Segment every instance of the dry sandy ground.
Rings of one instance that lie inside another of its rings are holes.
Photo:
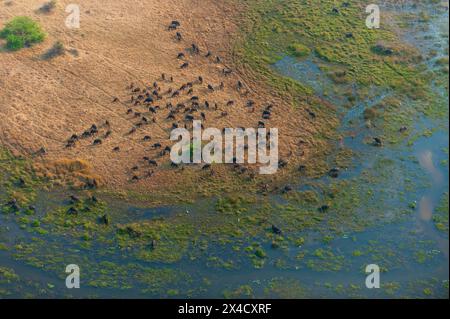
[[[164,184],[179,183],[184,173],[168,168],[169,156],[159,157],[160,150],[153,150],[151,146],[158,142],[164,146],[173,144],[168,139],[173,121],[184,126],[183,114],[178,114],[175,121],[166,119],[169,111],[165,107],[166,103],[185,103],[190,97],[184,92],[180,97],[171,99],[167,96],[157,103],[161,108],[155,115],[148,113],[148,108],[130,104],[131,92],[127,87],[132,83],[143,90],[157,81],[162,93],[203,76],[203,85],[194,85],[194,95],[199,96],[202,103],[206,100],[218,104],[218,110],[206,111],[205,127],[256,127],[267,102],[274,103],[274,111],[266,126],[279,128],[281,157],[297,161],[308,156],[314,132],[314,128],[307,129],[308,115],[271,96],[237,70],[227,77],[222,74],[223,67],[233,68],[231,49],[238,27],[234,19],[237,9],[225,1],[201,0],[180,0],[174,1],[158,0],[126,1],[120,0],[96,1],[76,0],[81,9],[81,29],[71,30],[65,26],[65,6],[75,1],[59,1],[56,9],[50,15],[35,12],[44,2],[37,0],[13,0],[11,5],[0,2],[0,27],[14,16],[27,15],[37,20],[49,35],[44,43],[18,52],[0,52],[0,142],[18,154],[29,156],[44,146],[48,155],[35,157],[36,161],[49,162],[60,159],[81,159],[92,165],[94,171],[108,187],[119,189],[129,188],[151,190]],[[80,135],[94,124],[101,128],[97,136],[78,141],[73,148],[65,148],[66,142],[73,133]],[[65,55],[49,60],[42,59],[42,54],[46,52],[56,40],[61,40],[69,51]],[[151,119],[155,117],[156,123],[145,124],[132,134],[128,133],[140,119],[126,112],[130,108]],[[182,41],[175,40],[175,31],[166,30],[172,19],[182,23],[178,31],[184,36]],[[187,69],[179,69],[183,61],[177,59],[178,52],[184,52],[190,65]],[[235,88],[238,80],[242,81],[250,92],[246,97]],[[161,165],[157,168],[152,167],[141,160],[145,156],[154,159]],[[200,55],[193,55],[187,49],[195,42],[200,48]],[[223,81],[224,90],[208,92],[207,83],[217,87]],[[107,139],[102,137],[108,129],[101,125],[109,120],[111,133]],[[244,104],[250,99],[256,101],[254,112]],[[173,83],[161,80],[162,73],[173,77]],[[102,138],[102,144],[94,146],[93,139]],[[230,100],[237,102],[231,108],[224,105]],[[222,63],[213,63],[216,55],[221,57]],[[149,178],[142,178],[152,170],[155,174]],[[224,109],[230,114],[225,117],[219,117]],[[214,57],[203,57],[209,49]],[[142,141],[145,135],[151,136],[151,141]],[[135,175],[141,179],[137,182],[130,179]],[[299,147],[300,139],[307,142]],[[112,152],[119,145],[120,152]],[[113,102],[114,97],[118,97],[119,102]]]

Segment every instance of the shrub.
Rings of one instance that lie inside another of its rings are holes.
[[[42,12],[43,13],[50,13],[56,6],[56,1],[54,0],[52,0],[48,2],[44,4],[44,5],[40,7],[38,11]]]
[[[347,73],[344,69],[344,71],[337,71],[331,72],[328,74],[334,83],[339,84],[347,83],[348,81],[347,77]]]
[[[64,44],[60,41],[58,41],[53,44],[53,45],[43,56],[44,59],[51,59],[58,56],[62,55],[65,53],[65,49]]]
[[[13,50],[13,51],[18,50],[24,47],[25,43],[24,39],[21,37],[14,35],[11,34],[6,37],[7,45],[8,49]]]
[[[302,44],[298,43],[296,43],[288,47],[290,55],[297,57],[305,57],[309,55],[310,55],[311,50],[306,46]]]
[[[379,42],[374,46],[372,48],[372,52],[373,52],[378,55],[387,56],[391,56],[397,53],[393,46],[383,42]]]
[[[367,120],[371,120],[375,119],[378,115],[378,111],[376,109],[372,108],[368,108],[364,110],[363,115],[364,119]]]
[[[28,17],[16,17],[6,24],[4,28],[0,32],[0,38],[6,39],[6,47],[11,50],[18,50],[22,48],[27,46],[31,46],[32,44],[41,42],[45,39],[45,34],[37,23]]]

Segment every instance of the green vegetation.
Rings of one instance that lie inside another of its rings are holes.
[[[298,280],[294,279],[274,278],[268,282],[267,286],[264,290],[264,294],[266,298],[296,299],[304,298],[307,296],[308,290],[302,286]]]
[[[223,292],[224,298],[229,299],[248,298],[246,299],[252,298],[254,297],[254,293],[252,287],[249,285],[242,285],[233,290],[226,290]]]
[[[449,230],[449,195],[447,191],[442,197],[440,205],[436,208],[433,216],[433,220],[436,228],[440,231],[444,233],[448,234]]]
[[[15,272],[13,269],[8,268],[4,267],[0,267],[0,284],[10,283],[18,280],[19,278],[19,277]]]
[[[10,50],[16,51],[24,47],[30,46],[36,43],[39,43],[43,41],[45,37],[45,34],[42,30],[38,23],[34,21],[28,17],[23,16],[21,17],[17,17],[8,22],[5,26],[0,32],[0,38],[6,39],[6,47]]]
[[[298,58],[305,57],[309,55],[310,55],[311,51],[308,47],[304,45],[299,43],[294,43],[296,44],[293,44],[288,47],[289,53],[291,55]]]
[[[397,88],[406,87],[410,94],[417,94],[418,89],[422,90],[424,83],[417,76],[417,71],[409,67],[411,63],[420,60],[419,54],[409,47],[399,45],[400,42],[393,33],[387,30],[372,30],[365,27],[364,3],[359,1],[353,1],[351,6],[347,7],[338,6],[340,14],[333,14],[332,10],[337,4],[333,2],[311,0],[300,1],[278,0],[274,1],[249,1],[248,6],[252,15],[250,19],[251,25],[244,26],[244,30],[248,37],[243,45],[237,49],[244,61],[253,67],[272,84],[281,89],[285,88],[290,93],[293,89],[304,94],[309,91],[301,85],[290,83],[288,79],[283,79],[279,84],[275,84],[275,78],[280,78],[270,70],[270,65],[287,54],[292,54],[304,56],[309,54],[310,48],[314,48],[315,55],[321,60],[345,68],[351,82],[355,82],[364,85],[376,85]],[[393,53],[391,57],[385,55],[381,58],[375,48],[387,48]]]
[[[23,158],[13,156],[10,152],[0,147],[0,209],[2,209],[4,213],[14,212],[14,209],[8,205],[1,205],[14,199],[17,203],[17,207],[26,207],[36,200],[37,190],[42,185],[42,181],[36,177],[31,164],[30,161]]]

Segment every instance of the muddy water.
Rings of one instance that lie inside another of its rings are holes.
[[[394,168],[388,181],[372,184],[373,192],[384,195],[376,199],[370,205],[377,205],[377,199],[384,214],[384,219],[361,232],[347,232],[325,244],[322,240],[310,241],[299,247],[289,247],[287,254],[291,261],[300,253],[307,250],[328,249],[345,256],[345,260],[330,259],[331,267],[336,263],[342,263],[342,267],[332,271],[298,265],[293,262],[286,268],[268,264],[261,269],[255,269],[249,262],[236,271],[206,266],[206,259],[194,260],[184,258],[181,262],[163,267],[190,273],[194,279],[192,285],[194,289],[200,287],[202,279],[206,278],[212,283],[190,295],[185,287],[179,287],[180,292],[176,297],[223,297],[225,290],[232,290],[243,285],[251,287],[255,297],[268,296],[265,291],[271,281],[276,278],[291,282],[298,279],[303,289],[294,288],[289,297],[337,297],[376,298],[423,297],[448,298],[448,284],[449,252],[448,235],[437,230],[433,222],[433,215],[444,193],[448,191],[449,164],[442,165],[443,161],[448,160],[448,154],[442,150],[448,148],[448,127],[447,120],[420,118],[410,130],[412,136],[426,128],[440,127],[429,137],[422,136],[409,145],[408,139],[394,147],[377,148],[364,143],[364,139],[372,134],[365,126],[362,116],[365,108],[373,106],[392,94],[389,90],[371,88],[369,97],[363,101],[358,101],[350,108],[344,108],[344,99],[332,89],[333,84],[321,71],[318,62],[314,58],[300,61],[287,57],[273,66],[281,73],[311,86],[318,95],[340,107],[340,114],[342,123],[341,132],[345,137],[338,145],[348,147],[363,155],[351,167],[338,178],[345,180],[358,176],[365,170],[376,170],[376,164],[381,158],[392,161]],[[164,297],[157,294],[142,293],[140,283],[130,289],[86,288],[69,291],[64,288],[63,271],[57,275],[51,271],[26,265],[11,254],[0,250],[0,266],[12,268],[22,277],[27,279],[8,297],[27,297],[31,296],[50,297]],[[139,221],[177,213],[181,211],[212,210],[213,202],[205,200],[186,207],[164,207],[149,209],[133,207],[125,203],[118,203],[114,209],[120,212],[115,219],[119,222]],[[381,274],[382,289],[367,290],[364,285],[365,280],[364,265],[375,263],[389,270]],[[7,235],[0,231],[2,242],[14,242],[19,238],[32,237],[10,221],[2,219],[2,226],[8,229]],[[437,41],[425,41],[424,36],[442,29],[434,27],[410,37],[410,33],[404,37],[425,51],[435,46]],[[105,260],[100,251],[109,247],[98,246],[82,251],[83,256],[97,263]],[[409,203],[416,203],[411,213],[398,221],[392,219],[394,209]],[[37,206],[38,211],[50,211],[52,202],[43,193]],[[405,179],[426,181],[426,185],[411,189],[404,187]],[[52,240],[68,251],[79,249],[55,235]],[[112,257],[117,264],[124,265],[135,261],[118,253]],[[268,244],[265,249],[271,261],[287,253],[271,249]],[[233,255],[217,246],[217,255],[225,259],[232,259]],[[324,177],[319,181],[327,183],[330,178]],[[274,196],[274,202],[283,200]],[[435,24],[443,24],[440,18]],[[448,100],[448,96],[444,92],[442,96]],[[150,264],[153,268],[159,265]]]

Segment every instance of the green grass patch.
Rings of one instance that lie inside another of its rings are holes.
[[[294,43],[288,47],[289,52],[289,56],[290,55],[294,57],[300,58],[309,56],[311,54],[311,50],[306,46],[300,43]]]

